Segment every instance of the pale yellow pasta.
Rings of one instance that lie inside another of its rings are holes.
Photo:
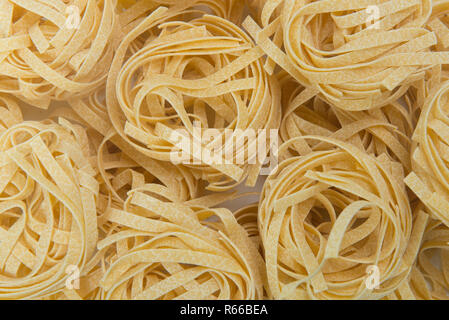
[[[118,0],[119,4],[119,9],[124,12],[121,13],[123,21],[130,21],[133,19],[139,19],[147,15],[160,6],[182,9],[187,9],[184,18],[188,19],[189,15],[195,12],[200,12],[213,14],[226,19],[234,23],[239,24],[244,17],[244,1],[240,0]]]
[[[14,125],[21,123],[23,120],[23,116],[19,105],[14,97],[6,94],[0,94],[0,134],[6,130]]]
[[[276,172],[268,178],[262,191],[258,219],[260,234],[263,243],[270,297],[277,299],[377,299],[389,295],[406,279],[414,259],[407,252],[407,246],[413,242],[411,209],[403,181],[402,166],[384,157],[375,158],[347,143],[323,137],[303,137],[335,145],[333,149],[311,152],[305,156],[293,157],[282,162]],[[367,286],[369,268],[378,268],[378,284],[373,287]],[[281,147],[281,153],[293,142],[302,138],[298,138],[288,142]],[[422,216],[419,223],[427,218]]]
[[[428,209],[430,214],[436,219],[440,220],[449,227],[449,151],[448,147],[449,141],[449,127],[448,123],[449,107],[449,80],[434,89],[428,97],[423,107],[417,127],[413,137],[416,145],[412,154],[413,171],[406,179],[406,183],[411,190],[416,194]]]
[[[435,46],[436,50],[441,51],[449,51],[449,21],[448,17],[449,9],[449,1],[445,0],[433,0],[432,9],[432,13],[426,24],[427,28],[435,33],[438,41]]]
[[[420,252],[427,226],[431,224],[428,213],[424,209],[421,202],[419,200],[410,202],[413,209],[413,233],[412,238],[408,245],[407,253],[406,253],[408,261],[410,261],[408,275],[397,288],[397,289],[381,299],[385,300],[416,300],[418,296],[417,297],[416,285],[414,281],[417,270],[417,258]]]
[[[9,129],[0,136],[0,242],[0,299],[26,299],[43,297],[63,291],[66,287],[67,278],[76,270],[80,275],[84,275],[86,266],[95,253],[98,236],[96,204],[99,191],[99,184],[95,178],[96,172],[91,161],[92,151],[89,147],[86,133],[82,128],[61,118],[59,124],[52,122],[24,122]]]
[[[25,101],[40,108],[47,108],[52,100],[64,100],[73,96],[84,95],[105,83],[108,69],[112,60],[119,33],[118,22],[115,9],[115,1],[109,0],[67,0],[49,1],[27,0],[0,0],[0,9],[2,13],[0,25],[0,92],[8,92]]]
[[[108,194],[113,197],[116,201],[123,201],[126,196],[126,192],[135,187],[139,186],[143,182],[151,182],[155,179],[168,187],[182,199],[187,200],[197,197],[199,192],[199,185],[198,181],[188,169],[182,166],[176,166],[169,163],[165,163],[146,157],[142,154],[130,146],[116,134],[108,117],[106,105],[104,88],[101,88],[85,98],[74,98],[69,100],[69,103],[76,115],[86,126],[95,130],[104,137],[97,146],[98,154],[97,165]],[[142,174],[144,178],[142,181]]]
[[[257,221],[258,209],[258,204],[256,203],[244,207],[234,212],[234,215],[240,225],[247,231],[248,235],[254,242],[258,247],[260,243],[260,238],[259,234]]]
[[[69,109],[60,108],[53,112],[53,117],[63,115],[87,127],[90,150],[96,150],[90,159],[94,164],[95,171],[98,171],[97,179],[99,183],[99,192],[96,203],[98,239],[99,241],[105,238],[117,228],[117,224],[109,221],[107,217],[107,210],[112,206],[118,206],[122,205],[129,191],[149,183],[165,185],[170,189],[170,193],[178,195],[179,201],[187,200],[198,192],[198,186],[190,175],[193,182],[191,191],[186,183],[187,174],[183,177],[167,170],[171,169],[163,166],[141,166],[114,145],[108,137],[104,138],[96,131],[86,123]],[[42,298],[56,300],[97,300],[101,298],[100,280],[104,277],[107,265],[106,258],[108,253],[106,249],[97,251],[94,257],[87,263],[79,277],[79,289],[71,289],[66,287],[60,292]],[[195,203],[201,204],[205,203],[213,205],[233,197],[229,193],[216,196],[210,196],[194,199]]]
[[[427,224],[419,227],[425,227],[422,241],[419,245],[418,257],[413,267],[408,280],[405,282],[392,294],[387,298],[393,300],[449,300],[449,283],[448,279],[449,263],[449,228],[439,221],[431,219]],[[422,205],[419,205],[416,210],[424,212]]]
[[[42,297],[42,300],[100,300],[101,296],[100,282],[105,272],[105,267],[104,252],[99,250],[95,255],[85,266],[83,270],[83,275],[81,275],[76,279],[77,283],[77,288],[68,288],[66,285],[63,290],[51,295]]]
[[[0,300],[255,300],[278,299],[333,300],[362,299],[403,300],[449,300],[449,0],[0,0]],[[262,192],[243,192],[242,184],[254,188],[260,180],[263,184]],[[268,170],[267,159],[273,169],[264,182],[261,176]],[[254,194],[260,196],[257,204],[249,201]]]
[[[402,103],[404,102],[408,109],[412,112],[413,116],[413,122],[415,126],[419,119],[419,117],[424,106],[425,101],[433,89],[441,85],[441,83],[449,80],[449,71],[442,69],[442,65],[437,65],[431,69],[426,72],[424,78],[414,82],[407,91],[405,95],[398,101]]]
[[[445,52],[431,52],[431,48],[437,43],[437,35],[424,27],[432,10],[432,0],[353,0],[348,1],[332,0],[314,0],[294,1],[266,0],[261,15],[262,29],[251,19],[247,19],[244,25],[271,60],[288,72],[298,81],[308,88],[316,89],[322,98],[332,105],[350,111],[358,111],[382,107],[400,98],[412,83],[424,77],[424,72],[432,66],[449,63],[449,54]],[[273,67],[268,61],[267,66],[273,71]]]
[[[196,176],[209,182],[209,189],[215,191],[227,190],[247,179],[247,185],[254,185],[261,166],[259,159],[253,160],[246,150],[248,146],[247,141],[233,151],[237,141],[242,140],[247,129],[259,134],[259,129],[276,129],[280,121],[280,93],[275,79],[267,75],[261,64],[262,50],[254,45],[248,36],[234,24],[217,16],[208,15],[186,22],[173,19],[183,12],[170,9],[158,8],[126,36],[119,47],[109,74],[106,93],[108,112],[115,129],[125,140],[146,156],[170,163],[179,152],[174,133],[179,129],[184,131],[192,143],[199,144],[200,154],[204,151],[218,151],[213,147],[219,145],[226,157],[209,160],[183,149],[189,158],[184,163],[191,168]],[[159,34],[150,36],[143,47],[127,59],[127,51],[141,33],[153,34],[157,25]],[[215,129],[219,132],[206,141],[207,129]],[[235,158],[243,153],[243,163],[236,163]],[[230,129],[231,135],[227,134],[225,129]]]
[[[449,231],[448,227],[439,221],[433,220],[428,224],[421,248],[418,258],[417,265],[413,270],[411,276],[411,282],[415,292],[415,296],[419,299],[426,300],[449,300]]]
[[[159,185],[148,184],[130,192],[123,206],[118,208],[110,207],[106,214],[109,220],[117,226],[108,237],[98,243],[98,249],[103,250],[113,248],[112,253],[105,258],[109,266],[101,282],[102,299],[192,299],[196,300],[213,299],[257,299],[263,296],[263,282],[262,277],[263,267],[257,248],[229,210],[225,209],[213,209],[181,202],[164,187]]]
[[[317,135],[349,142],[370,154],[377,156],[387,154],[393,159],[401,162],[407,172],[411,170],[410,157],[411,141],[410,137],[414,130],[414,124],[412,111],[408,110],[399,102],[394,102],[380,109],[354,112],[350,112],[331,106],[318,95],[316,91],[304,88],[288,76],[282,76],[281,83],[283,90],[283,118],[279,134],[284,142],[299,136]],[[319,141],[305,140],[299,140],[289,148],[297,154],[304,155],[316,150],[322,150],[327,146]]]

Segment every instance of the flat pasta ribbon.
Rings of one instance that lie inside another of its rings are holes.
[[[428,300],[449,300],[449,231],[448,227],[439,221],[434,220],[429,223],[426,231],[418,258],[417,265],[412,271],[411,280],[415,292],[415,296],[419,299]]]
[[[449,12],[449,1],[445,0],[434,0],[432,6],[432,13],[427,22],[426,27],[430,30],[434,32],[436,36],[438,41],[436,45],[435,44],[435,49],[439,51],[449,51],[449,20],[447,15]],[[447,69],[447,65],[443,67]]]
[[[105,98],[104,86],[88,96],[80,98],[73,98],[68,101],[72,109],[69,113],[75,118],[83,123],[86,127],[91,128],[103,136],[101,142],[97,145],[98,155],[97,163],[103,181],[109,193],[115,200],[122,201],[126,198],[126,192],[135,187],[142,182],[142,174],[144,177],[143,181],[150,182],[156,180],[172,189],[181,199],[188,200],[197,197],[199,193],[199,186],[198,179],[186,168],[180,165],[176,166],[170,163],[164,163],[147,157],[127,144],[114,130],[108,116]]]
[[[134,23],[149,14],[160,6],[184,11],[184,19],[188,20],[190,15],[196,12],[206,12],[226,19],[236,24],[240,24],[243,20],[245,7],[245,1],[237,0],[117,0],[122,22],[132,22]]]
[[[254,242],[258,247],[260,244],[260,238],[259,234],[257,221],[258,211],[258,203],[254,203],[239,209],[233,213],[238,223],[247,231],[248,235]]]

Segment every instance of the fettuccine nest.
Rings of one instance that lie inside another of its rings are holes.
[[[181,149],[188,156],[187,164],[198,176],[209,182],[209,189],[216,191],[228,190],[249,176],[247,183],[253,186],[264,159],[252,159],[247,150],[249,142],[239,144],[235,141],[243,141],[246,130],[251,130],[258,135],[260,129],[277,129],[280,121],[280,93],[275,79],[269,76],[262,67],[261,59],[263,52],[253,44],[249,37],[234,24],[217,16],[207,15],[187,22],[175,21],[164,23],[171,17],[180,14],[172,9],[167,10],[159,8],[129,34],[125,38],[118,50],[111,69],[106,92],[108,111],[114,127],[121,136],[143,154],[155,159],[171,162]],[[152,33],[155,24],[159,24],[159,35],[148,37],[143,47],[126,59],[128,48],[139,35],[145,32]],[[177,146],[176,130],[183,130],[191,143],[199,144],[200,157],[189,149],[190,145],[185,148]],[[209,161],[202,157],[203,151],[221,152],[219,161]],[[208,142],[201,132],[198,136],[199,130],[216,129],[216,133]],[[243,162],[236,164],[238,155],[243,155]],[[221,150],[214,149],[215,145],[220,145]],[[224,130],[229,128],[231,136]],[[224,160],[231,159],[229,164]]]
[[[312,139],[335,145],[335,149],[313,152],[303,157],[293,157],[281,163],[276,173],[270,176],[264,186],[261,197],[258,223],[264,250],[270,294],[272,298],[305,299],[364,299],[381,298],[394,291],[407,276],[414,259],[413,255],[406,255],[407,244],[412,242],[412,215],[406,191],[402,182],[403,176],[400,164],[392,162],[386,157],[374,158],[349,144],[328,138],[316,138]],[[367,282],[369,274],[366,269],[373,266],[379,267],[379,282],[376,288],[368,287]],[[280,149],[288,148],[287,144]]]

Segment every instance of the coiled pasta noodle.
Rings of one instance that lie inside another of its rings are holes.
[[[52,122],[24,122],[10,128],[0,136],[1,180],[0,209],[0,299],[16,299],[45,297],[63,291],[71,271],[77,270],[83,276],[83,269],[94,255],[98,238],[96,204],[99,188],[94,167],[90,161],[91,153],[86,133],[83,129],[61,118],[59,124]]]
[[[94,257],[83,267],[83,274],[75,274],[76,283],[72,284],[73,288],[69,288],[66,286],[63,290],[51,295],[42,297],[42,300],[100,300],[101,296],[100,282],[105,272],[105,267],[104,252],[101,251],[96,253]]]
[[[179,8],[176,10],[189,9],[183,14],[188,15],[195,11],[212,14],[226,19],[234,23],[238,24],[243,20],[244,5],[245,5],[244,1],[238,0],[119,0],[123,14],[127,18],[123,18],[124,20],[129,21],[133,19],[139,19],[161,6],[169,8]]]
[[[132,191],[122,208],[110,208],[107,214],[109,220],[118,226],[106,239],[99,242],[99,250],[113,246],[113,254],[105,259],[110,262],[101,284],[103,299],[260,299],[263,293],[261,275],[263,269],[256,247],[228,209],[209,209],[198,204],[181,203],[166,188],[156,185],[148,184]]]
[[[209,15],[187,22],[162,22],[180,13],[170,9],[159,8],[127,36],[120,46],[111,69],[106,92],[108,111],[114,127],[122,137],[145,155],[162,161],[173,162],[179,151],[174,134],[182,129],[193,144],[199,139],[200,156],[190,153],[187,165],[200,177],[209,182],[209,190],[222,191],[231,188],[249,176],[247,183],[254,186],[261,165],[259,159],[252,159],[247,150],[249,143],[244,142],[233,151],[236,141],[244,141],[247,130],[251,130],[258,136],[258,129],[276,129],[280,123],[279,92],[275,79],[269,77],[262,68],[260,58],[263,54],[237,26],[216,16]],[[152,28],[156,24],[160,25],[161,32],[158,37],[149,39],[144,47],[125,61],[126,48],[140,34]],[[217,150],[232,156],[229,164],[223,159],[208,161],[202,157],[203,151],[217,151],[213,147],[218,144],[221,148]],[[217,129],[209,143],[202,134],[198,135],[196,129]],[[242,163],[235,164],[237,155],[243,155]],[[226,135],[225,129],[231,130],[232,136]]]
[[[173,299],[337,299],[432,300],[449,299],[449,68],[449,0],[0,0],[0,299],[86,300]],[[277,165],[265,182],[258,202],[239,207],[239,198],[249,204],[252,193],[236,187],[243,183],[252,188],[267,169],[266,157]],[[35,117],[42,121],[24,121],[37,111],[34,107],[49,109]],[[274,138],[283,140],[280,150]]]
[[[82,123],[87,129],[90,146],[98,154],[92,155],[91,159],[99,173],[96,177],[99,183],[99,192],[96,203],[98,239],[99,241],[105,238],[116,229],[117,225],[107,219],[108,207],[122,205],[126,198],[129,191],[135,188],[141,187],[148,183],[166,185],[172,194],[177,195],[179,201],[188,200],[192,196],[184,178],[176,175],[176,171],[170,174],[165,170],[170,168],[141,166],[114,145],[108,137],[103,137],[86,124],[69,109],[65,110],[61,108],[56,111],[53,116],[63,115],[75,122]],[[100,281],[104,275],[108,264],[106,260],[108,254],[107,249],[96,251],[95,256],[83,267],[83,274],[79,274],[78,288],[65,288],[58,293],[43,297],[44,299],[57,300],[101,300],[101,292]],[[226,199],[230,195],[220,195],[220,197],[207,196],[207,200],[203,198],[195,198],[196,202],[213,204],[222,198]]]
[[[269,0],[265,2],[261,18],[264,29],[260,29],[251,19],[247,19],[244,25],[271,59],[288,72],[303,85],[317,90],[322,98],[332,105],[350,111],[366,110],[385,106],[401,97],[412,83],[424,77],[425,72],[430,66],[448,63],[449,57],[446,52],[431,52],[431,48],[438,42],[434,33],[425,28],[425,24],[432,11],[432,2],[428,0],[392,0],[340,1],[336,0],[292,1]],[[273,41],[269,38],[274,34]],[[281,11],[278,16],[274,13]]]
[[[375,158],[347,143],[323,137],[303,137],[335,145],[334,149],[313,152],[303,156],[289,158],[281,163],[276,173],[268,177],[261,195],[258,222],[264,250],[270,296],[274,298],[303,299],[364,299],[381,298],[391,293],[407,278],[413,259],[406,255],[407,244],[412,242],[412,214],[404,185],[401,165],[383,157]],[[369,267],[378,267],[378,286],[370,287],[366,284],[369,279]],[[280,152],[284,152],[293,139],[282,146]],[[424,217],[420,217],[421,225]]]

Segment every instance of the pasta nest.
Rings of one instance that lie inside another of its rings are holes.
[[[158,185],[147,184],[130,192],[122,208],[110,208],[106,213],[108,220],[116,225],[115,230],[105,239],[99,242],[98,248],[111,253],[105,254],[108,267],[101,282],[102,299],[142,299],[149,300],[162,299],[166,300],[177,299],[260,299],[263,294],[263,283],[262,279],[263,265],[260,255],[243,227],[239,225],[230,211],[226,209],[211,209],[187,202],[181,203],[165,188]]]
[[[433,2],[432,13],[426,24],[427,28],[435,33],[437,37],[438,42],[435,46],[435,49],[439,51],[449,51],[449,21],[448,17],[449,9],[449,3],[444,0],[434,0]],[[446,65],[441,66],[445,69],[447,69]]]
[[[423,107],[417,127],[413,137],[415,145],[412,155],[413,171],[406,179],[407,184],[426,206],[434,218],[440,220],[449,227],[449,147],[448,149],[449,139],[448,135],[449,131],[449,81],[445,81],[430,93]]]
[[[0,299],[9,299],[40,298],[63,291],[66,287],[68,278],[75,271],[82,275],[85,267],[95,252],[98,235],[96,206],[99,190],[95,169],[91,162],[91,154],[86,134],[83,129],[61,118],[59,124],[50,121],[42,122],[24,122],[10,128],[0,136],[0,242]]]
[[[412,216],[407,194],[402,181],[401,165],[384,157],[374,158],[347,143],[323,137],[304,137],[333,144],[335,149],[312,152],[305,156],[293,157],[282,162],[275,173],[268,177],[262,191],[258,219],[260,235],[264,249],[270,297],[277,299],[370,299],[381,298],[395,290],[408,275],[413,259],[404,259],[407,243],[411,240]],[[378,280],[373,283],[370,276],[377,266]],[[280,150],[281,154],[289,146],[285,143]]]
[[[183,200],[188,200],[197,197],[199,189],[198,180],[187,168],[151,159],[145,156],[126,143],[116,132],[113,128],[108,117],[104,90],[104,86],[98,90],[87,96],[82,98],[76,98],[69,100],[72,116],[74,112],[77,121],[83,122],[84,126],[95,131],[101,135],[101,140],[94,146],[97,151],[97,165],[106,189],[105,192],[115,200],[123,202],[126,197],[126,193],[132,189],[139,186],[143,183],[147,183],[157,181],[169,187]]]
[[[413,270],[411,276],[411,284],[414,294],[418,299],[429,300],[449,300],[449,228],[437,220],[432,220],[428,224],[416,265]]]
[[[283,118],[280,129],[280,136],[284,142],[300,136],[316,135],[348,142],[376,157],[386,153],[393,159],[400,162],[409,173],[411,169],[410,153],[411,147],[411,141],[410,137],[415,129],[413,113],[411,109],[398,102],[393,102],[385,107],[373,110],[350,112],[331,106],[312,90],[306,89],[289,77],[281,80],[284,93]],[[296,155],[304,155],[315,150],[322,150],[330,146],[319,141],[307,140],[297,140],[289,149]]]
[[[247,133],[254,133],[255,140],[266,143],[259,130],[277,129],[280,122],[280,91],[276,81],[265,72],[261,63],[262,52],[239,27],[217,16],[206,15],[188,22],[166,21],[178,14],[172,9],[159,8],[129,34],[120,45],[111,68],[106,91],[108,111],[114,127],[123,138],[144,154],[152,158],[189,167],[195,175],[209,182],[209,190],[222,191],[231,188],[248,177],[247,184],[254,185],[264,159],[256,158],[248,149]],[[125,59],[128,48],[137,36],[152,29],[158,23],[160,31],[158,36],[149,36],[141,49]],[[188,142],[179,145],[180,137]],[[211,154],[211,158],[202,155]],[[182,158],[178,157],[182,150]]]
[[[437,36],[424,26],[432,12],[432,0],[374,0],[358,1],[322,0],[290,1],[267,0],[261,14],[263,30],[250,19],[243,23],[271,59],[289,73],[305,86],[313,88],[331,105],[350,111],[358,111],[379,108],[399,99],[406,91],[410,84],[424,77],[424,72],[433,65],[448,63],[449,57],[446,52],[430,52],[438,41]]]
[[[241,23],[243,16],[245,1],[237,0],[190,0],[186,1],[174,0],[119,0],[119,10],[129,13],[129,17],[135,18],[143,13],[148,14],[159,6],[163,6],[169,8],[173,8],[176,10],[181,10],[185,16],[188,16],[199,12],[212,14],[223,18],[237,24]],[[128,16],[128,14],[124,14],[124,16]]]
[[[2,37],[0,65],[0,92],[9,92],[32,105],[42,108],[46,108],[52,100],[64,100],[74,96],[87,94],[105,82],[108,69],[112,61],[119,28],[117,22],[115,8],[115,1],[92,0],[84,1],[75,1],[71,0],[46,2],[31,0],[16,0],[12,1],[3,1],[1,6],[2,18],[0,25],[0,36]]]
[[[214,15],[221,17],[236,24],[242,23],[245,2],[240,0],[195,0],[191,1],[187,1],[187,2],[193,10],[201,10]],[[152,0],[159,5],[166,6],[172,6],[179,5],[179,0]]]

